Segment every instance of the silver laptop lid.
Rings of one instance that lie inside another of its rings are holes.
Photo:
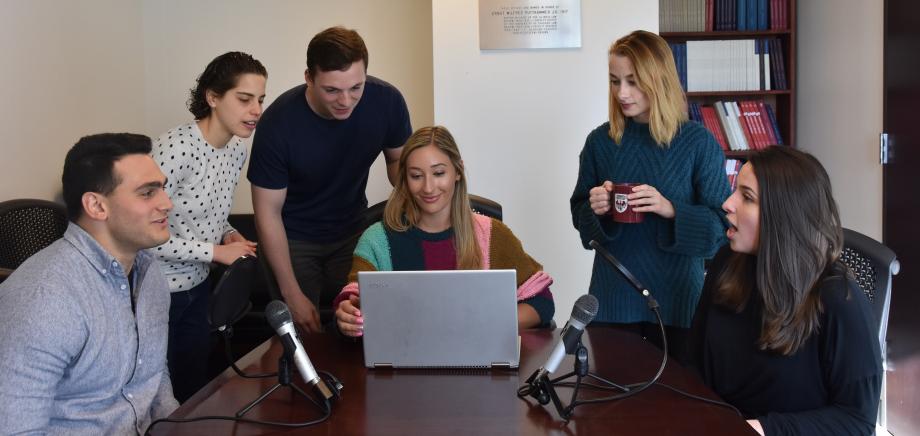
[[[512,270],[463,270],[459,271],[414,271],[358,272],[358,280],[361,292],[361,306],[364,323],[363,342],[366,367],[420,368],[425,367],[498,367],[517,368],[519,363],[519,343],[517,325],[516,272]]]

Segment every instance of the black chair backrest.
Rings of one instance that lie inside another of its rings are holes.
[[[502,207],[499,203],[481,196],[469,194],[471,206],[474,212],[502,221],[503,217]],[[364,217],[363,228],[367,228],[374,223],[382,220],[384,210],[387,203],[387,199],[369,207],[365,212]]]
[[[502,206],[498,203],[492,200],[476,195],[470,194],[470,198],[471,206],[474,212],[502,221],[503,217]]]
[[[257,276],[258,259],[249,256],[238,259],[226,269],[212,292],[209,305],[208,319],[212,330],[222,330],[242,318],[251,308],[250,294]]]
[[[63,236],[68,224],[66,209],[62,204],[38,199],[17,199],[0,202],[0,268],[15,269],[25,260]]]
[[[840,259],[853,272],[857,282],[868,298],[874,314],[878,329],[880,344],[884,350],[887,331],[891,293],[891,278],[899,272],[900,265],[894,252],[879,242],[865,235],[849,229],[844,229],[844,249]]]

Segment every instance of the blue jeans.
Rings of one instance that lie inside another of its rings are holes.
[[[169,317],[169,334],[167,356],[167,362],[176,399],[180,402],[184,402],[208,382],[208,360],[210,353],[210,328],[207,315],[211,290],[210,279],[206,280],[188,291],[171,292],[171,301]]]

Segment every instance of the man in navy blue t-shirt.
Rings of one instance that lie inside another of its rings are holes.
[[[251,183],[254,210],[261,251],[297,324],[306,332],[320,331],[319,301],[331,301],[346,283],[355,245],[360,234],[361,215],[368,205],[365,193],[370,167],[382,151],[385,156],[389,181],[394,184],[402,145],[411,133],[408,109],[400,92],[388,83],[366,74],[368,55],[365,44],[356,31],[334,26],[317,34],[308,45],[306,82],[283,93],[264,112],[255,134],[247,177]]]

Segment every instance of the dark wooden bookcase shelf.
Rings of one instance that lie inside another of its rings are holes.
[[[785,145],[796,146],[796,130],[795,126],[796,108],[796,0],[785,0],[788,2],[787,13],[788,29],[780,30],[691,32],[660,32],[661,36],[670,43],[679,43],[691,40],[721,40],[744,39],[778,38],[782,47],[785,66],[785,72],[788,89],[765,91],[731,91],[691,92],[687,93],[687,100],[708,105],[720,100],[762,100],[773,106],[780,131]],[[745,159],[747,151],[728,151],[726,157]]]

